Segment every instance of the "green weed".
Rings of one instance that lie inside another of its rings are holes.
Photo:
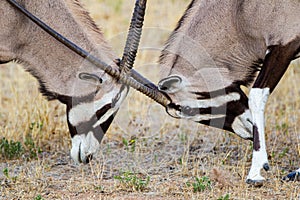
[[[16,182],[16,181],[18,177],[16,176],[11,177],[9,173],[9,169],[8,168],[4,168],[2,172],[3,172],[4,176],[8,179],[14,182]]]
[[[202,192],[208,189],[209,191],[212,187],[211,184],[211,180],[206,176],[204,176],[200,178],[196,177],[195,180],[196,181],[192,183],[188,182],[185,184],[189,187],[193,186],[193,191],[196,192]]]
[[[21,143],[13,141],[14,140],[9,141],[5,138],[2,138],[0,141],[0,153],[2,158],[10,160],[20,158],[24,151],[24,150]]]
[[[136,144],[136,139],[132,139],[128,140],[124,138],[123,138],[122,142],[123,144],[126,148],[126,150],[131,152],[135,152]]]
[[[135,191],[144,191],[146,190],[148,185],[150,181],[150,177],[148,176],[145,178],[137,176],[135,173],[131,172],[123,172],[121,175],[117,176],[114,177],[114,179],[118,180],[124,188],[130,189],[129,188]]]
[[[227,194],[223,196],[218,198],[218,200],[230,200],[230,196],[231,195]]]
[[[8,168],[4,168],[3,170],[3,174],[4,174],[6,178],[9,178],[9,173]]]
[[[179,138],[182,143],[186,143],[188,140],[188,135],[184,133],[180,133],[178,136]]]
[[[31,131],[35,130],[39,130],[37,131],[41,132],[43,127],[43,122],[32,122],[29,126],[29,128]]]
[[[36,200],[44,200],[40,194],[38,195],[33,199]]]
[[[40,147],[37,147],[31,135],[29,133],[26,137],[25,142],[25,144],[24,142],[27,152],[27,156],[30,160],[31,159],[37,158],[38,154],[41,153],[42,153],[42,151]]]
[[[286,156],[289,151],[289,149],[287,146],[286,149],[285,147],[281,153],[279,153],[279,157],[280,159]]]
[[[283,123],[279,125],[276,125],[276,129],[281,132],[287,134],[289,130],[289,125],[287,123]]]
[[[32,159],[37,158],[38,154],[42,152],[41,148],[36,146],[36,145],[31,135],[27,135],[24,143],[24,147],[21,143],[22,142],[16,141],[10,140],[10,141],[5,138],[0,139],[0,158],[2,158],[8,160],[18,159],[22,157],[23,156],[28,159]]]

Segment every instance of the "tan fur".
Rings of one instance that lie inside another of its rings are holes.
[[[160,60],[162,72],[162,78],[172,75],[177,75],[185,77],[188,82],[185,86],[186,91],[201,92],[211,91],[209,83],[214,82],[213,90],[220,89],[229,86],[232,82],[237,82],[243,85],[250,85],[258,69],[255,63],[259,60],[263,60],[268,46],[273,45],[286,44],[300,35],[300,5],[299,1],[291,0],[287,1],[273,0],[262,1],[254,0],[245,1],[241,0],[194,0],[191,8],[186,12],[177,29],[173,33],[167,43]],[[187,93],[182,92],[182,94],[176,94],[175,101],[188,95]],[[216,69],[220,72],[215,73]]]
[[[47,92],[70,96],[83,96],[95,91],[96,87],[92,84],[88,82],[80,80],[77,77],[80,72],[86,72],[98,74],[108,84],[103,84],[101,91],[98,95],[100,96],[106,92],[111,90],[113,86],[113,82],[109,76],[105,75],[103,71],[96,68],[58,42],[26,18],[5,1],[0,1],[0,11],[5,18],[0,18],[0,61],[6,61],[15,60],[23,64],[25,68],[38,78],[44,88]],[[46,0],[40,1],[36,0],[28,1],[22,0],[21,3],[31,12],[57,31],[70,40],[91,53],[103,61],[116,67],[112,61],[118,57],[112,51],[106,42],[101,32],[97,27],[88,14],[82,7],[78,0]]]

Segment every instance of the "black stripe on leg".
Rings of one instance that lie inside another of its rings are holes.
[[[255,151],[259,151],[260,149],[260,143],[259,132],[257,127],[258,126],[254,124],[253,127],[253,139],[254,139],[253,143],[253,147]]]

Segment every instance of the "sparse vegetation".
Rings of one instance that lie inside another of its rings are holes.
[[[36,146],[35,142],[32,137],[31,135],[27,135],[25,141],[25,143],[24,143],[27,150],[27,157],[31,159],[33,158],[37,158],[38,154],[42,153],[42,149],[40,147]]]
[[[219,200],[230,200],[230,196],[231,195],[227,194],[223,196],[219,198],[217,199]]]
[[[16,142],[12,140],[9,141],[8,139],[4,138],[3,137],[0,141],[0,154],[3,159],[8,160],[18,159],[22,157],[28,159],[38,158],[37,157],[37,155],[42,152],[42,151],[40,147],[36,147],[36,145],[34,141],[30,135],[27,135],[23,146],[21,142],[18,141]]]
[[[210,190],[212,188],[211,181],[208,176],[204,176],[200,178],[196,177],[194,182],[190,183],[191,182],[187,182],[186,184],[189,188],[191,186],[193,187],[193,191],[196,192],[202,192],[206,190]]]
[[[24,150],[21,143],[20,142],[16,142],[12,140],[10,140],[10,141],[5,138],[1,138],[3,139],[0,139],[0,150],[1,156],[3,159],[7,159],[10,160],[20,158]]]
[[[37,195],[34,199],[35,200],[44,200],[41,195]]]
[[[16,182],[16,181],[18,177],[19,176],[11,176],[9,172],[9,169],[8,168],[4,168],[3,170],[3,174],[7,180],[12,180],[10,181]]]
[[[65,107],[56,101],[47,102],[39,93],[37,82],[17,64],[11,63],[6,65],[1,65],[0,78],[0,149],[0,199],[136,199],[218,199],[222,200],[237,199],[299,199],[300,184],[296,182],[286,183],[281,181],[282,177],[300,165],[299,153],[300,107],[300,64],[294,63],[269,99],[266,115],[267,150],[272,159],[270,172],[266,174],[267,182],[262,188],[254,188],[244,184],[251,162],[252,143],[241,139],[233,134],[227,134],[215,128],[210,128],[187,121],[173,119],[166,114],[165,110],[140,94],[131,90],[104,139],[99,153],[89,165],[75,165],[70,158],[70,138],[65,117]],[[153,0],[148,5],[145,27],[156,27],[146,29],[143,34],[142,49],[138,55],[135,68],[150,79],[157,83],[160,78],[159,67],[155,65],[160,53],[160,48],[184,11],[189,2],[188,0],[163,1]],[[124,47],[120,41],[124,40],[133,8],[134,1],[124,1],[120,4],[111,0],[85,0],[84,3],[102,28],[109,43],[113,45],[113,49],[120,55]],[[216,177],[211,177],[213,167],[222,167],[226,173],[223,177],[230,177],[230,184],[224,183]]]
[[[122,175],[115,176],[114,179],[119,181],[120,185],[121,188],[127,191],[137,191],[142,192],[146,190],[148,185],[150,181],[150,176],[142,177],[142,175],[137,175],[136,173],[130,172],[124,172],[120,174]]]
[[[135,151],[136,143],[136,139],[134,139],[126,140],[124,137],[122,141],[123,143],[123,144],[125,147],[127,151],[133,152]]]

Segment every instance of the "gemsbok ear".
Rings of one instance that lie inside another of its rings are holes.
[[[98,85],[100,82],[100,85],[103,81],[102,78],[101,78],[95,74],[85,73],[80,73],[79,75],[79,79],[87,81],[89,81],[93,82]]]
[[[161,91],[168,93],[174,93],[180,90],[181,89],[181,85],[182,81],[181,77],[174,75],[176,76],[172,75],[174,76],[170,76],[161,80],[158,85],[158,89]]]

